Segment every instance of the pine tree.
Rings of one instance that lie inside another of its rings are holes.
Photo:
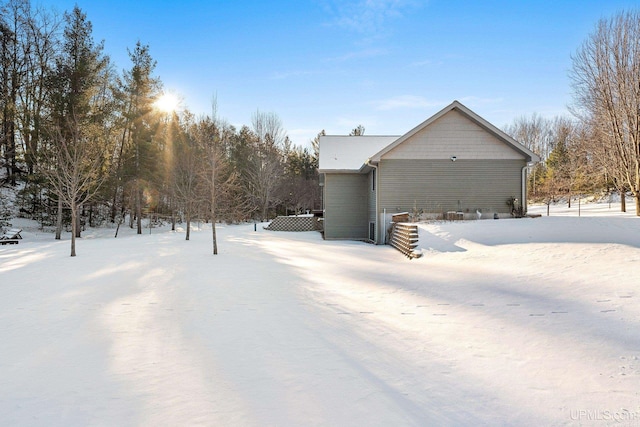
[[[124,79],[120,88],[122,107],[124,112],[124,124],[121,141],[118,173],[124,181],[130,183],[133,202],[132,210],[135,215],[138,235],[142,233],[142,225],[141,220],[144,188],[148,188],[158,179],[160,154],[158,145],[154,141],[154,136],[158,130],[159,116],[153,112],[153,104],[159,93],[161,88],[160,80],[152,75],[157,63],[151,57],[148,45],[143,45],[138,41],[134,50],[128,53],[133,64],[131,69],[124,73]]]
[[[61,54],[56,60],[55,70],[50,79],[50,99],[51,117],[48,129],[50,144],[47,154],[48,168],[46,172],[60,201],[70,207],[72,232],[71,247],[71,256],[76,256],[75,240],[79,233],[79,207],[95,195],[103,178],[102,171],[105,144],[101,137],[104,117],[100,110],[101,103],[97,103],[104,73],[108,66],[108,57],[103,55],[103,45],[94,43],[92,36],[92,25],[77,5],[71,13],[65,14],[64,42]],[[56,238],[60,237],[62,223],[60,202]]]

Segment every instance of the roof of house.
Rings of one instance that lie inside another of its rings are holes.
[[[457,101],[455,101],[402,136],[320,136],[320,144],[319,169],[321,173],[332,172],[358,172],[366,168],[369,162],[377,163],[387,153],[452,110],[456,110],[519,153],[529,162],[537,162],[541,159],[534,153],[505,133]]]
[[[455,109],[475,123],[521,154],[526,158],[528,162],[539,162],[541,158],[514,139],[469,109],[458,101],[452,103],[388,145],[369,158],[373,163],[377,162],[387,153],[449,112]]]
[[[322,172],[351,172],[360,170],[370,156],[388,146],[401,136],[336,136],[328,135],[320,137],[319,162],[319,170]]]

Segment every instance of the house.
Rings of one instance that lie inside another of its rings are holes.
[[[366,240],[384,245],[392,213],[419,211],[432,214],[454,212],[458,215],[489,218],[510,215],[511,209],[507,202],[508,198],[515,198],[526,208],[526,175],[528,166],[539,161],[539,157],[509,136],[457,101],[454,102],[402,136],[321,136],[320,141],[319,169],[323,191],[324,231],[325,239],[343,239]]]

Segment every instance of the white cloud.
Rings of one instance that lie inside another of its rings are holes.
[[[330,0],[324,3],[326,9],[333,15],[333,19],[332,24],[353,31],[364,34],[370,34],[379,33],[384,30],[390,19],[401,18],[407,11],[420,5],[425,2],[418,0],[364,0],[350,1]]]

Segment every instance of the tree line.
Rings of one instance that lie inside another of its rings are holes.
[[[23,216],[37,220],[44,226],[55,226],[57,239],[66,225],[72,232],[72,256],[83,225],[126,224],[142,233],[142,218],[190,222],[194,219],[231,222],[266,219],[277,214],[297,213],[321,208],[318,176],[318,134],[310,149],[293,146],[277,114],[255,110],[250,124],[236,128],[217,117],[217,102],[212,98],[212,114],[198,117],[186,110],[168,112],[158,109],[156,103],[163,93],[163,84],[154,73],[156,65],[148,45],[138,42],[128,51],[130,62],[120,73],[105,52],[103,43],[94,41],[91,22],[78,6],[60,16],[43,8],[33,8],[29,0],[0,0],[0,186],[16,188],[15,206]],[[603,191],[634,195],[637,212],[640,216],[640,15],[633,10],[600,20],[572,59],[573,117],[544,118],[536,114],[517,119],[504,130],[541,157],[542,161],[533,167],[528,181],[530,198],[550,204],[562,198],[571,203],[572,196]],[[7,200],[0,198],[0,222],[7,219]],[[350,134],[362,136],[365,127],[359,126]],[[213,252],[217,252],[214,227]]]
[[[569,106],[573,117],[544,118],[536,114],[517,119],[504,130],[540,156],[542,161],[533,167],[528,182],[530,198],[550,204],[561,199],[567,200],[570,206],[572,196],[605,192],[609,194],[616,192],[620,194],[621,210],[626,212],[625,194],[631,193],[635,201],[635,213],[640,217],[640,14],[636,11],[627,11],[598,21],[593,31],[573,55],[570,73],[573,92],[573,103]]]
[[[75,256],[75,238],[80,235],[83,224],[124,223],[142,233],[142,218],[185,222],[188,240],[191,219],[231,222],[267,218],[279,213],[296,213],[321,208],[317,170],[318,154],[317,137],[311,149],[293,146],[277,114],[256,110],[250,124],[237,128],[218,118],[216,101],[212,98],[212,115],[198,117],[186,110],[167,112],[157,108],[156,102],[163,93],[163,83],[154,74],[156,63],[148,46],[138,41],[129,52],[130,65],[119,73],[100,43],[94,40],[91,22],[78,6],[60,16],[42,8],[34,8],[29,0],[8,0],[0,3],[0,185],[17,188],[15,206],[23,216],[38,220],[44,226],[55,226],[57,239],[66,225],[72,231],[71,254]],[[6,210],[7,200],[2,200],[0,211]],[[213,253],[217,252],[214,227]]]

